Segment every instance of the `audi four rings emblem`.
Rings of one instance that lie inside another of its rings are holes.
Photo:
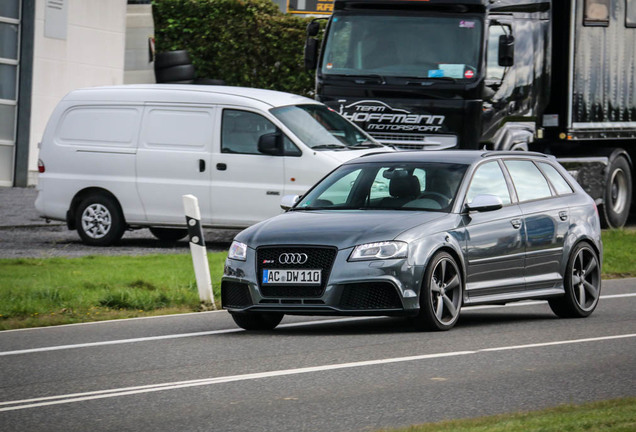
[[[284,264],[303,264],[307,262],[308,258],[307,254],[303,253],[284,253],[279,256],[279,263]]]

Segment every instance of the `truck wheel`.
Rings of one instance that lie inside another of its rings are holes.
[[[152,234],[158,239],[162,241],[171,242],[175,242],[185,237],[188,233],[188,229],[168,228],[151,227],[149,229]]]
[[[78,207],[76,214],[76,228],[83,242],[88,245],[99,246],[109,246],[121,239],[125,229],[124,219],[119,208],[114,199],[108,196],[101,194],[96,194],[83,199]]]
[[[604,202],[602,206],[602,210],[601,221],[604,228],[620,228],[624,225],[629,215],[632,195],[632,179],[631,168],[627,160],[623,157],[619,156],[610,161],[607,172],[604,196]]]
[[[246,330],[272,330],[280,323],[284,315],[281,313],[265,313],[247,312],[245,313],[232,313],[231,315],[236,324],[240,327]]]

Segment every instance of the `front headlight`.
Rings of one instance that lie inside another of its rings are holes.
[[[349,258],[350,261],[384,259],[403,258],[407,257],[408,247],[407,243],[399,241],[389,241],[385,242],[378,242],[359,245],[355,247]]]
[[[228,254],[228,258],[242,261],[246,261],[247,245],[241,242],[233,241],[230,247]]]

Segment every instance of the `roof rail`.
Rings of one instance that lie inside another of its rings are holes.
[[[489,157],[500,156],[521,156],[519,157],[528,156],[534,156],[548,158],[550,156],[539,152],[527,151],[510,150],[508,151],[487,151],[482,154],[483,158]]]

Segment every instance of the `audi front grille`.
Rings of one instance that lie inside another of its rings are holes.
[[[337,252],[335,247],[312,247],[290,246],[288,247],[257,247],[257,276],[259,280],[259,287],[261,294],[265,297],[292,298],[320,297],[324,292]],[[317,285],[278,284],[272,283],[262,284],[263,269],[277,270],[282,269],[304,269],[321,270],[321,283]]]

